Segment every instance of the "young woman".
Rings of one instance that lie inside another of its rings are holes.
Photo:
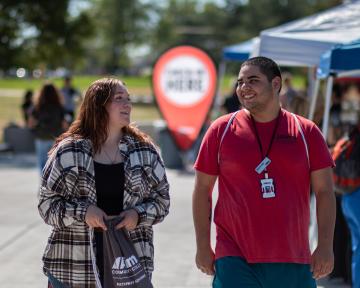
[[[62,96],[61,95],[53,84],[49,83],[43,85],[35,101],[35,104],[29,118],[29,127],[32,128],[35,136],[35,148],[37,156],[38,164],[40,171],[42,171],[46,163],[49,151],[53,145],[56,138],[68,127],[66,122],[64,119],[64,112]]]
[[[125,227],[128,232],[146,272],[150,279],[153,268],[153,225],[162,221],[168,212],[170,202],[169,195],[169,187],[163,163],[154,144],[149,137],[130,124],[131,104],[128,91],[122,82],[112,77],[96,81],[88,88],[77,119],[70,127],[68,131],[60,136],[52,149],[44,170],[43,179],[40,189],[39,212],[44,221],[53,227],[43,258],[44,270],[50,273],[63,283],[71,287],[95,287],[95,283],[103,278],[101,232],[95,232],[95,239],[90,239],[90,230],[106,229],[103,218],[120,214],[124,218],[117,228]],[[96,243],[96,260],[91,257],[90,242]]]

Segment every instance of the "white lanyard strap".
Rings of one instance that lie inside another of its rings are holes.
[[[308,146],[305,138],[304,133],[298,119],[294,113],[291,113],[292,117],[293,116],[297,126],[298,130],[300,133],[305,147],[308,164],[308,165],[310,169],[310,161],[309,157]],[[228,122],[221,137],[218,150],[218,164],[220,164],[220,151],[221,145],[225,136],[233,121],[239,111],[237,111],[233,113]]]
[[[218,165],[220,162],[220,148],[224,138],[230,126],[233,121],[233,120],[239,111],[239,110],[235,112],[234,112],[230,118],[227,124],[220,140],[218,151]]]
[[[303,131],[298,119],[294,113],[291,113],[291,114],[294,118],[299,132],[300,132],[303,142],[305,146],[307,159],[308,161],[308,165],[310,169],[310,161],[309,156],[308,147]]]

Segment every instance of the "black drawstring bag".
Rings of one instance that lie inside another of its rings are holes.
[[[121,287],[130,288],[151,288],[153,287],[141,263],[134,247],[125,230],[123,229],[115,229],[116,225],[121,222],[121,218],[117,217],[109,220],[104,220],[108,230],[103,232],[103,243],[104,265],[104,287],[109,288],[117,288]]]

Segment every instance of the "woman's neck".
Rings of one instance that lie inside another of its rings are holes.
[[[100,151],[97,152],[94,156],[94,161],[104,164],[113,164],[123,162],[123,158],[121,154],[119,152],[118,144],[121,139],[123,134],[120,129],[120,131],[109,131],[108,136],[104,143],[102,145]]]
[[[121,130],[119,130],[114,131],[110,131],[108,132],[108,136],[103,145],[104,146],[108,147],[112,147],[117,146],[123,136],[123,134]]]

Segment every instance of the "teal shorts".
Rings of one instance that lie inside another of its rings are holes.
[[[294,288],[316,288],[316,281],[312,278],[312,274],[310,270],[310,265],[305,264],[283,263],[257,263],[253,264],[247,263],[242,257],[223,257],[215,261],[215,269],[216,271],[213,283],[213,288]]]

